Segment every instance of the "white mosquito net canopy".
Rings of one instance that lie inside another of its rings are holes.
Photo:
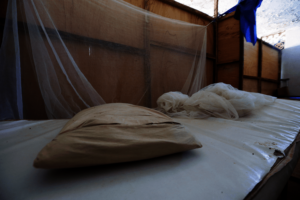
[[[9,0],[0,55],[1,71],[0,75],[1,111],[1,119],[13,118],[18,119],[23,119],[22,86],[21,74],[23,62],[19,62],[22,55],[22,49],[26,48],[26,55],[30,55],[44,102],[48,118],[70,118],[83,109],[106,103],[119,102],[128,103],[150,107],[156,107],[156,99],[164,93],[171,91],[179,91],[190,96],[205,85],[206,35],[206,27],[166,18],[136,7],[121,0],[64,0]]]

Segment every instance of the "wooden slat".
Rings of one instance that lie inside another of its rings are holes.
[[[220,22],[227,19],[232,18],[234,17],[235,13],[235,11],[231,13],[224,16],[219,19]],[[221,14],[222,14],[222,13],[221,12]]]
[[[39,11],[43,11],[45,6],[53,22],[58,30],[73,34],[96,39],[108,41],[138,48],[143,48],[144,43],[143,32],[144,18],[140,17],[136,17],[133,24],[131,22],[133,17],[127,13],[132,13],[132,9],[118,4],[113,1],[106,1],[105,4],[112,6],[114,6],[114,10],[113,17],[108,16],[106,11],[110,8],[104,7],[102,2],[94,0],[92,2],[84,0],[69,1],[53,0],[47,0],[43,1],[35,1],[35,5]],[[53,28],[53,26],[48,18],[47,12],[39,12],[39,15],[43,22],[45,27]]]
[[[244,75],[243,77],[247,79],[251,79],[260,80],[262,78],[255,76],[250,76]]]
[[[135,104],[137,104],[140,98],[146,90],[144,82],[143,56],[114,50],[100,45],[86,43],[74,40],[65,40],[64,42],[77,65],[95,89],[107,103],[114,102],[125,102]],[[40,90],[36,81],[31,77],[36,73],[30,69],[34,69],[34,64],[27,61],[32,57],[26,54],[28,46],[21,45],[21,56],[22,73],[22,78],[24,106],[24,116],[28,119],[44,119],[44,105],[42,105],[44,101],[40,97]],[[60,71],[55,58],[51,54],[50,47],[48,47],[50,55],[52,59],[52,63],[57,72]],[[62,85],[69,85],[65,80],[62,73],[58,73],[58,78]],[[24,41],[22,31],[20,35],[20,45]],[[140,105],[146,106],[145,100],[143,98],[139,104]],[[56,46],[58,41],[56,40],[52,40],[52,44]],[[71,88],[68,92],[73,92]],[[65,95],[64,90],[61,95]],[[75,94],[70,96],[76,97]],[[22,59],[25,55],[26,59]],[[49,44],[46,41],[45,44]]]
[[[140,8],[145,9],[145,2],[144,4],[145,0],[123,0],[125,1]]]
[[[258,76],[259,50],[259,43],[258,41],[254,47],[253,44],[248,42],[244,39],[244,75],[254,76]]]
[[[210,85],[210,84],[214,83],[214,65],[215,61],[213,60],[207,60],[206,63],[206,85]]]
[[[207,53],[206,56],[206,58],[212,60],[216,60],[216,56],[215,56],[211,54]]]
[[[177,2],[169,1],[153,0],[149,0],[149,10],[152,12],[165,17],[172,19],[180,20],[183,21],[200,25],[206,25],[210,23],[213,19],[211,17],[210,19],[204,18],[200,15],[196,15],[192,12],[190,12],[187,10],[183,9],[179,7],[174,6],[168,2],[172,2],[177,5],[179,3]],[[207,53],[212,54],[214,54],[214,37],[213,39],[214,27],[210,24],[207,28]],[[156,39],[152,39],[158,42],[163,42]]]
[[[242,90],[243,90],[243,82],[244,66],[244,37],[242,31],[240,30],[240,46],[239,50],[240,48],[239,56],[240,54],[239,62],[240,66],[239,67],[239,89]]]
[[[271,79],[263,78],[261,78],[262,81],[274,83],[278,83],[281,81]]]
[[[218,19],[215,19],[217,20],[213,23],[214,27],[214,53],[216,58],[214,62],[213,78],[213,83],[216,83],[217,82],[218,74],[217,76],[218,69],[217,71],[218,55]]]
[[[273,49],[277,51],[281,51],[281,50],[270,44],[262,40],[262,44],[264,44],[266,46],[271,47],[269,48]],[[262,39],[257,39],[260,40]]]
[[[106,102],[124,102],[136,104],[139,103],[130,101],[143,95],[147,89],[145,83],[145,68],[140,67],[145,65],[145,53],[144,32],[143,28],[139,29],[133,29],[127,26],[125,29],[139,30],[135,33],[127,32],[128,36],[135,38],[135,41],[127,40],[123,33],[103,27],[100,28],[106,31],[103,35],[98,35],[100,27],[94,26],[90,24],[84,24],[79,27],[73,26],[63,15],[69,12],[70,5],[66,2],[56,0],[52,5],[46,5],[56,24],[61,35],[65,39],[65,43],[73,56],[75,61],[83,73],[95,89],[103,97]],[[171,53],[162,49],[156,51],[159,53],[150,56],[159,56],[161,51],[166,51],[170,59],[165,63],[151,63],[151,70],[153,65],[153,69],[170,71],[172,73],[167,73],[167,78],[171,79],[172,85],[168,86],[161,85],[159,81],[157,87],[169,91],[169,87],[173,90],[182,90],[177,85],[181,85],[181,81],[185,81],[190,67],[193,60],[191,56],[176,52]],[[164,7],[160,8],[158,14],[171,18],[201,25],[206,25],[213,19],[196,10],[180,6],[177,2],[163,1]],[[27,108],[25,105],[26,112],[30,114],[28,118],[35,119],[44,119],[45,115],[45,110],[43,105],[39,105],[35,100],[28,104],[27,100],[32,98],[31,94],[40,92],[37,83],[32,82],[33,77],[28,75],[31,71],[25,69],[22,80],[26,82],[24,89]],[[214,50],[214,25],[208,26],[208,35],[207,56],[209,59],[206,64],[207,82],[211,84],[212,80],[213,60],[215,59]],[[73,16],[68,18],[79,23],[86,20],[90,16],[94,16],[98,17],[102,20],[101,13],[96,13],[88,15],[83,11],[88,10],[93,13],[95,9],[84,1],[76,1]],[[141,8],[146,7],[144,1],[134,0],[125,0]],[[22,66],[25,62],[30,63],[26,58],[31,58],[26,56],[22,48],[22,55],[26,57],[21,58]],[[144,20],[133,24],[132,26],[143,27]],[[47,32],[52,35],[52,38],[56,37],[52,29],[47,28]],[[33,113],[29,113],[33,104],[37,105],[36,109]],[[138,105],[147,105],[146,100],[144,97]],[[43,104],[40,93],[36,100]],[[107,59],[103,59],[96,55],[102,55]],[[162,75],[150,71],[151,74]],[[166,81],[164,76],[160,81]],[[34,83],[36,86],[31,86],[30,82]],[[150,3],[159,1],[149,0]],[[109,38],[101,37],[106,34]],[[173,66],[169,61],[173,59]],[[114,63],[118,60],[122,60],[122,62]],[[29,68],[34,66],[28,63]],[[163,64],[164,67],[158,68]],[[58,12],[58,15],[52,14]],[[177,74],[173,76],[172,72]],[[155,97],[151,98],[156,101]],[[156,62],[156,59],[151,62]]]
[[[150,45],[157,46],[155,47],[165,48],[169,50],[179,52],[185,54],[187,54],[193,56],[198,56],[201,54],[195,54],[195,50],[179,47],[173,46],[165,43],[159,42],[151,41]],[[206,56],[208,59],[212,59],[213,60],[217,58],[214,55],[207,53]]]
[[[281,78],[282,63],[282,49],[279,53],[278,66],[279,64],[278,78],[278,88],[280,88],[281,84],[280,82]]]
[[[139,83],[139,76],[143,80],[152,80],[149,78],[145,79],[143,75],[146,71],[141,68],[142,64],[133,64],[142,59],[138,56],[146,55],[144,50],[120,44],[115,43],[68,33],[63,31],[58,32],[64,41],[77,64],[86,77],[96,90],[104,99],[107,103],[112,102],[124,102],[136,104],[138,103],[138,98],[141,97],[146,90],[142,83]],[[33,62],[31,67],[25,67],[30,63],[24,57],[26,55],[27,49],[21,49],[22,65],[22,85],[24,85],[23,89],[24,117],[27,119],[43,119],[47,118],[43,101],[37,82],[33,80],[32,75],[35,75]],[[19,21],[20,39],[20,43],[25,45],[21,47],[26,47],[23,40],[24,28],[23,24]],[[117,60],[120,55],[123,56],[120,66],[110,67],[111,65],[107,63],[110,59],[112,63]],[[52,39],[57,37],[54,30],[46,28],[46,31]],[[139,105],[146,106],[152,106],[146,102],[147,98],[141,100]],[[119,72],[128,67],[128,73],[133,75],[126,75],[126,71],[118,75]],[[92,52],[92,56],[87,55],[90,50]],[[133,86],[130,82],[135,80],[137,79]],[[101,55],[93,57],[94,54]],[[117,72],[113,73],[113,68]],[[127,59],[130,64],[128,66]],[[105,68],[109,66],[109,70]],[[135,66],[135,69],[130,69]],[[141,75],[134,75],[138,73]],[[104,57],[107,59],[102,59]],[[41,27],[40,30],[42,32]]]
[[[235,18],[229,18],[229,19],[218,22],[218,64],[227,63],[237,61],[241,60],[240,59],[240,28],[239,21],[234,19]]]
[[[240,63],[239,59],[238,61],[235,61],[226,63],[218,64],[218,66],[221,66],[235,64],[239,64]]]
[[[149,26],[150,27],[149,32],[149,39],[154,42],[164,44],[175,48],[186,49],[183,51],[190,51],[194,53],[194,52],[200,48],[201,48],[201,40],[203,40],[205,35],[204,36],[206,29],[198,26],[187,26],[184,24],[178,24],[176,25],[168,20],[163,20],[159,18],[149,17],[150,21]]]
[[[278,51],[267,46],[263,44],[262,49],[263,53],[262,58],[262,77],[265,78],[276,80],[278,80],[279,68],[280,68],[279,63],[279,53]]]
[[[22,91],[23,109],[23,115],[24,119],[32,119],[36,120],[49,119],[46,112],[44,100],[38,83],[38,78],[36,72],[32,55],[31,46],[27,26],[25,26],[21,23],[18,23],[19,37],[20,56],[21,70]],[[3,17],[0,21],[3,21],[3,25],[5,20]],[[19,9],[23,5],[19,5],[18,10],[21,10]]]
[[[238,88],[239,86],[239,72],[240,64],[238,63],[232,63],[234,64],[230,64],[219,66],[218,67],[218,82],[223,82],[227,84],[231,84],[233,87]]]
[[[135,54],[144,55],[145,53],[144,49],[137,48],[130,46],[125,45],[118,43],[103,40],[87,37],[69,33],[62,31],[58,31],[61,38],[65,40],[71,40],[79,42],[90,43],[88,44],[98,45],[102,47],[109,48],[107,49],[118,51],[122,51],[127,53],[131,53]],[[49,36],[54,38],[57,37],[57,34],[55,34],[56,31],[52,29],[48,28],[46,28],[46,32],[47,32]]]
[[[119,51],[123,51],[127,53],[131,53],[135,54],[144,55],[145,53],[144,49],[142,49],[113,42],[89,37],[87,37],[63,31],[57,31],[57,30],[45,27],[45,30],[49,37],[59,39],[58,35],[58,33],[61,38],[65,40],[78,42],[87,43],[92,45],[96,45],[107,48],[111,50]],[[19,32],[23,32],[23,34],[25,30],[24,27],[28,27],[33,26],[25,22],[18,22],[18,28]],[[41,34],[44,35],[44,32],[40,26],[37,26]],[[5,19],[1,18],[0,17],[0,22],[4,23]]]
[[[32,57],[32,52],[28,50],[30,45],[29,38],[23,34],[19,34],[20,53],[21,69],[22,92],[23,108],[23,115],[24,119],[48,119],[45,108],[44,100],[43,99],[38,82],[34,65]]]
[[[161,48],[155,46],[151,46],[151,75],[152,79],[151,83],[152,93],[152,106],[156,108],[156,102],[159,96],[167,92],[174,91],[181,91],[184,84],[188,76],[194,61],[194,56],[189,55],[174,51],[171,51],[167,49]]]
[[[175,19],[187,22],[196,24],[203,25],[207,24],[213,20],[213,18],[211,17],[205,17],[200,11],[196,12],[202,14],[198,15],[193,12],[190,11],[195,9],[193,9],[184,5],[179,3],[172,0],[149,0],[150,9],[148,9],[152,12],[168,18]],[[186,8],[190,8],[191,9],[184,9]]]
[[[219,0],[214,0],[214,18],[218,17],[218,6]]]
[[[276,83],[280,82],[279,81],[270,79],[263,78],[254,76],[250,76],[244,75],[243,77],[247,79],[252,79],[259,80],[267,82]]]
[[[262,47],[263,45],[262,40],[258,40],[259,49],[258,58],[258,77],[261,78],[262,71],[262,58],[263,54]],[[262,93],[261,79],[260,79],[258,83],[258,92],[261,93]]]
[[[256,92],[257,94],[258,90],[258,80],[253,79],[243,78],[243,90],[245,91],[252,92]]]
[[[209,18],[203,17],[203,13],[199,14],[199,11],[195,12],[190,10],[190,8],[186,9],[186,6],[180,6],[183,4],[178,4],[177,2],[171,1],[152,0],[148,0],[149,8],[150,11],[159,15],[173,19],[179,20],[191,23],[202,25],[206,25],[214,19],[210,17]],[[214,48],[215,48],[214,37],[214,32],[215,30],[213,25],[212,24],[208,26],[207,31],[207,61],[205,62],[209,63],[209,60],[212,60],[216,58]],[[165,41],[152,41],[150,46],[156,45],[157,47],[159,46],[167,48],[170,50],[183,51],[186,55],[187,49],[184,49],[180,50],[180,48],[169,45],[164,44]],[[194,54],[195,50],[192,50],[191,53]],[[151,105],[155,105],[152,103],[156,103],[153,100]],[[208,77],[208,83],[210,78],[211,77]],[[211,71],[208,68],[207,71]],[[155,99],[155,97],[152,97],[152,99]],[[173,6],[175,5],[180,5],[178,6]],[[212,66],[208,64],[207,66]]]
[[[215,29],[213,25],[213,23],[211,23],[207,28],[207,47],[206,52],[210,54],[214,54],[215,56],[214,48],[216,44],[214,41],[215,41],[214,36]]]
[[[144,49],[141,49],[125,45],[112,42],[93,38],[78,35],[62,31],[58,31],[59,34],[62,39],[66,40],[70,40],[80,42],[88,43],[94,45],[98,45],[102,47],[105,47],[109,49],[119,51],[123,51],[127,53],[130,53],[144,55],[145,53]],[[151,45],[159,46],[163,48],[168,48],[168,49],[192,55],[195,55],[195,50],[189,49],[182,47],[178,47],[167,44],[166,43],[151,41]],[[46,31],[50,37],[55,38],[57,37],[56,30],[49,28],[45,28]],[[206,55],[208,59],[216,59],[216,58],[213,54],[207,53]],[[22,22],[19,22],[19,30],[23,31],[23,26]],[[39,27],[41,33],[43,34],[41,27]],[[4,19],[1,19],[0,21],[4,23]],[[25,22],[26,26],[28,26],[27,22],[26,24]]]
[[[146,90],[145,79],[144,56],[111,50],[95,45],[91,45],[70,41],[64,41],[73,56],[74,60],[87,79],[95,89],[107,103],[122,102],[126,103],[137,104],[141,96],[142,97]],[[146,99],[142,99],[139,105],[146,106]]]
[[[182,4],[178,2],[177,2],[174,0],[158,0],[164,3],[168,4],[173,7],[176,8],[183,10],[196,16],[198,16],[206,20],[211,21],[213,20],[213,17],[210,16],[197,10],[190,7]]]
[[[149,16],[145,15],[145,19],[144,36],[144,46],[145,50],[144,61],[144,67],[145,85],[146,90],[145,93],[145,103],[147,107],[151,108],[152,106],[152,98],[151,77],[151,72],[150,53],[151,49],[150,42],[151,44],[150,39],[149,33],[150,21]],[[148,11],[149,9],[149,4],[148,0],[145,0],[144,3],[144,9]]]
[[[276,96],[276,91],[278,87],[277,88],[277,83],[274,83],[262,81],[261,84],[261,88],[262,92],[260,93],[268,95]]]

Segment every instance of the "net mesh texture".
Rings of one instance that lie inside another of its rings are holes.
[[[184,94],[191,95],[200,90],[205,84],[206,40],[207,27],[176,20],[169,19],[139,8],[120,0],[79,0],[75,1],[67,0],[9,0],[0,55],[1,71],[0,77],[1,83],[1,110],[0,119],[23,119],[21,71],[26,63],[20,62],[23,53],[20,49],[26,49],[24,56],[31,57],[32,65],[45,106],[48,119],[71,118],[80,111],[86,108],[107,103],[120,102],[151,107],[156,107],[156,99],[164,93],[171,91],[180,91]]]
[[[195,118],[218,117],[229,119],[237,119],[248,114],[253,110],[273,103],[276,98],[260,94],[240,91],[227,84],[219,83],[205,87],[205,78],[207,27],[167,18],[134,6],[121,0],[64,0],[9,0],[2,43],[0,53],[0,95],[0,119],[23,119],[22,82],[21,71],[28,63],[20,61],[26,57],[30,57],[31,65],[35,74],[46,112],[49,119],[71,118],[83,109],[107,103],[127,103],[155,108],[171,116],[182,116]]]

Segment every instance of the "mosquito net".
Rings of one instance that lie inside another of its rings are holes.
[[[172,117],[181,116],[181,117],[198,118],[206,118],[211,116],[216,117],[228,119],[237,119],[248,115],[254,110],[260,109],[264,106],[270,105],[274,103],[277,97],[274,97],[262,94],[243,91],[237,89],[228,84],[220,83],[216,83],[203,88],[194,94],[190,97],[179,92],[169,92],[164,94],[158,98],[157,103],[158,105],[157,110],[165,113]]]
[[[156,99],[164,93],[171,91],[179,91],[190,96],[205,85],[206,37],[206,27],[166,18],[149,12],[134,6],[121,0],[63,0],[10,0],[8,5],[0,57],[1,67],[0,79],[1,83],[1,119],[14,118],[22,118],[23,107],[22,96],[21,71],[27,63],[19,62],[25,48],[24,55],[31,59],[47,114],[49,118],[70,118],[83,109],[101,104],[115,102],[122,102],[151,107],[156,107]]]

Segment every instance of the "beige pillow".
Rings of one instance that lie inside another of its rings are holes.
[[[90,166],[133,161],[147,159],[202,147],[201,143],[194,138],[185,127],[178,123],[176,123],[169,117],[157,111],[143,107],[128,104],[114,103],[94,107],[81,111],[68,122],[56,137],[41,150],[34,162],[34,166],[38,168],[66,168]]]

